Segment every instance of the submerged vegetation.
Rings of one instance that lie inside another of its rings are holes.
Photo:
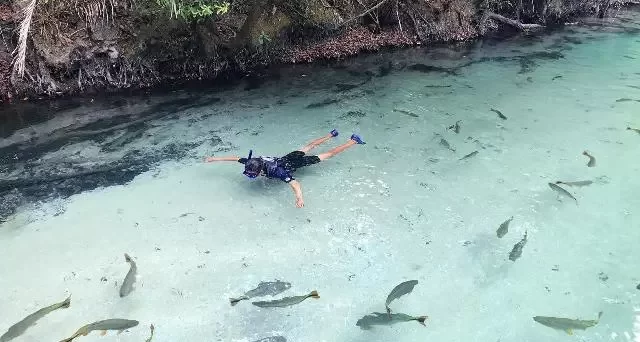
[[[345,56],[365,50],[372,51],[384,46],[423,44],[436,41],[461,41],[500,29],[528,31],[573,20],[576,16],[593,15],[602,17],[623,0],[418,0],[178,0],[6,0],[0,3],[0,24],[4,48],[0,55],[0,92],[4,99],[17,95],[57,95],[101,89],[118,89],[149,86],[165,82],[211,78],[227,72],[246,72],[277,61],[298,63]]]

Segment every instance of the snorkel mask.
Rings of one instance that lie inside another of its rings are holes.
[[[243,172],[243,174],[249,178],[253,179],[259,176],[260,175],[260,171],[250,171],[245,168],[245,169]],[[247,159],[247,163],[250,159],[251,161],[252,154],[252,150],[250,150]]]

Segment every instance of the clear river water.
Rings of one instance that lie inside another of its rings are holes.
[[[225,87],[194,88],[130,96],[111,96],[14,105],[0,111],[0,334],[30,313],[71,296],[71,307],[52,311],[14,341],[60,341],[85,324],[114,317],[137,320],[140,324],[119,334],[79,336],[78,341],[144,341],[155,326],[153,341],[307,342],[512,341],[640,341],[640,130],[640,111],[640,13],[621,10],[612,20],[586,20],[561,30],[503,39],[377,53],[322,65],[296,65],[270,70],[269,75]],[[353,146],[338,156],[294,172],[303,189],[305,207],[297,209],[291,187],[278,180],[245,178],[242,165],[234,162],[203,163],[204,156],[246,156],[251,148],[256,156],[282,156],[335,129],[341,133],[310,152],[324,152],[358,133],[367,144]],[[396,284],[417,279],[412,292],[390,302],[392,313],[428,317],[424,323],[380,320],[381,325],[369,327],[357,321],[373,312],[386,313],[385,300]],[[272,296],[255,297],[230,306],[229,298],[240,296],[266,281],[288,282],[291,288]],[[288,307],[261,308],[251,303],[307,294],[317,289],[319,296]],[[122,298],[117,294],[129,269],[124,252],[138,264],[134,291]],[[551,320],[552,328],[532,319],[539,315],[583,321]],[[497,234],[500,225],[512,217],[506,233]],[[580,184],[558,184],[566,193],[548,185],[560,181]]]

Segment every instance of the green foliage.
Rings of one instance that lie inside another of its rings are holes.
[[[171,17],[180,18],[187,21],[198,21],[214,15],[221,15],[227,13],[229,9],[230,3],[223,0],[155,0],[158,5],[168,10]]]
[[[259,45],[264,46],[269,43],[271,42],[271,38],[263,31],[262,31],[258,38],[258,41]]]

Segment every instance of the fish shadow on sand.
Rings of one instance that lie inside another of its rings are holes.
[[[476,284],[480,287],[485,288],[493,285],[496,281],[506,279],[510,266],[505,257],[508,253],[506,249],[511,247],[508,242],[505,246],[503,239],[499,239],[495,236],[495,232],[491,231],[486,233],[481,233],[477,235],[472,239],[473,243],[465,247],[470,256],[471,262],[475,265],[473,277]]]

